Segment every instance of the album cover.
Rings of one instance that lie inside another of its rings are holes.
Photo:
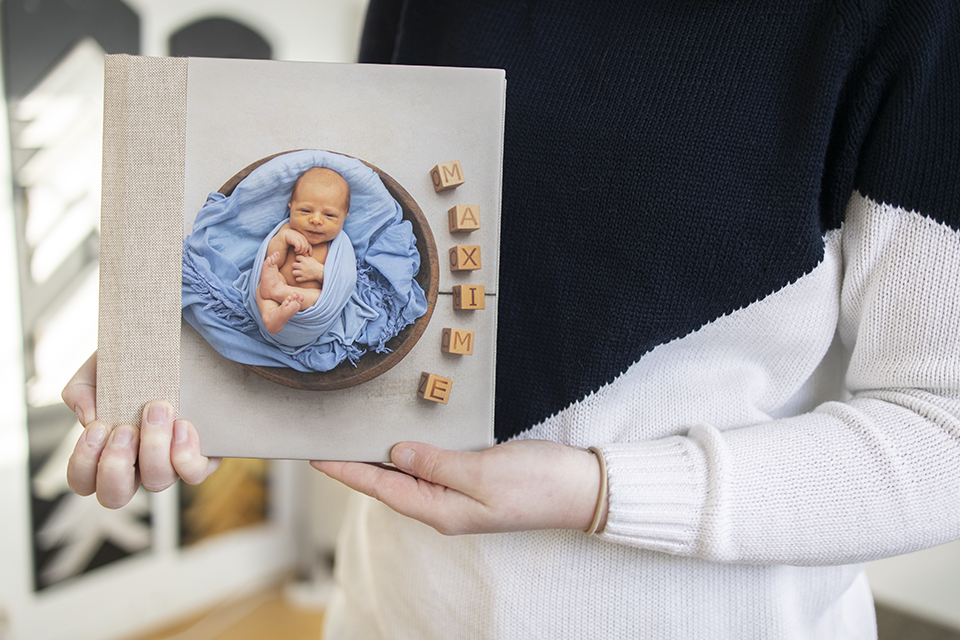
[[[394,443],[414,439],[456,449],[480,449],[492,445],[497,304],[498,254],[505,78],[503,70],[158,57],[106,56],[98,364],[98,417],[112,423],[137,423],[144,401],[166,397],[199,429],[202,453],[213,456],[384,461]]]

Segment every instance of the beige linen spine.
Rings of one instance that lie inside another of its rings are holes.
[[[178,406],[180,385],[179,364],[180,352],[181,296],[187,60],[182,58],[153,58],[124,55],[106,56],[104,106],[97,390],[97,418],[112,424],[139,424],[143,403],[154,398],[163,398]]]

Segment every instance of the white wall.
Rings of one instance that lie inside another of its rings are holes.
[[[0,299],[7,301],[0,313],[0,385],[3,401],[0,417],[0,516],[5,523],[0,528],[0,549],[29,549],[29,526],[17,526],[29,521],[29,495],[27,467],[26,408],[24,395],[22,335],[20,317],[17,254],[11,188],[12,183],[9,156],[8,128],[0,125],[0,185]],[[0,639],[6,640],[9,636],[13,612],[25,585],[30,585],[32,572],[29,557],[25,554],[0,553]],[[0,100],[0,123],[7,120],[6,104]]]
[[[918,552],[871,563],[866,571],[877,602],[948,627],[960,630],[960,540]]]

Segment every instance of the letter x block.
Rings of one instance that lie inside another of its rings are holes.
[[[418,389],[418,396],[424,399],[442,404],[447,404],[449,399],[452,381],[446,378],[426,372],[422,372]]]
[[[456,245],[449,250],[450,267],[452,271],[475,270],[481,268],[481,257],[480,246],[476,245]]]
[[[475,333],[474,331],[448,328],[443,328],[442,335],[441,350],[446,353],[465,355],[472,355]]]
[[[455,188],[465,182],[461,165],[459,160],[455,160],[450,162],[439,164],[432,169],[430,173],[435,192],[439,192]]]
[[[457,205],[448,210],[449,226],[450,233],[463,232],[468,232],[480,229],[479,205]]]
[[[456,310],[479,310],[485,308],[485,291],[483,285],[457,285],[452,287],[453,297],[453,308]]]

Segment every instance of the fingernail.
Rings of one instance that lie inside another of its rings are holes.
[[[188,431],[186,423],[182,421],[176,421],[173,426],[173,438],[175,443],[184,443],[187,439],[188,435]]]
[[[132,442],[135,433],[133,428],[128,425],[121,425],[115,429],[112,440],[112,444],[119,446],[127,446]]]
[[[106,440],[108,433],[107,425],[101,424],[97,424],[87,429],[85,440],[87,445],[94,448],[98,448],[102,446]]]
[[[410,471],[412,467],[414,455],[414,449],[407,447],[402,447],[395,449],[391,457],[395,465],[403,471]]]
[[[150,405],[147,412],[147,423],[153,425],[160,425],[164,423],[167,417],[167,405],[160,403],[155,403]]]

